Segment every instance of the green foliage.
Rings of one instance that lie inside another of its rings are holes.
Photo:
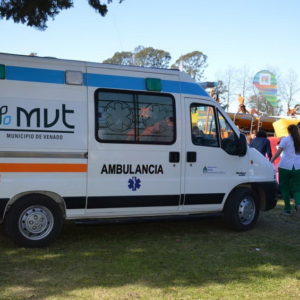
[[[171,57],[170,53],[160,49],[156,49],[152,47],[137,46],[133,52],[116,52],[112,57],[107,59],[102,62],[105,63],[117,64],[126,65],[133,65],[146,67],[163,68],[169,68]],[[207,56],[199,51],[195,51],[184,55],[179,58],[171,68],[178,68],[186,72],[193,78],[200,81],[202,77],[207,64],[206,65]]]
[[[281,109],[280,104],[279,107],[274,107],[268,102],[264,96],[258,95],[253,95],[249,97],[248,102],[248,103],[250,107],[256,109],[257,111],[265,114],[271,116],[278,115],[276,114],[280,113]]]
[[[129,65],[134,65],[134,55],[132,52],[124,51],[122,52],[116,52],[113,56],[112,58],[107,59],[103,61],[103,63],[112,64]]]
[[[210,94],[216,101],[220,103],[221,107],[225,110],[227,109],[228,105],[226,102],[226,93],[228,92],[228,88],[226,86],[223,81],[219,80],[218,83],[218,85],[212,89],[211,88]]]
[[[53,19],[61,10],[66,9],[73,7],[73,0],[9,0],[1,0],[0,5],[0,18],[11,19],[16,23],[22,23],[31,26],[35,27],[41,30],[45,30],[47,28],[46,24],[49,17]],[[98,0],[88,0],[89,5],[95,9],[101,16],[105,16],[107,12],[107,5],[102,3]],[[113,0],[106,0],[107,4],[111,3]],[[119,0],[119,4],[120,3],[125,0]]]
[[[168,68],[171,58],[170,53],[163,50],[155,49],[151,47],[147,47],[142,49],[134,55],[135,61],[135,65],[147,67],[166,68]]]
[[[164,68],[168,68],[171,57],[169,53],[163,50],[157,49],[150,47],[144,48],[143,46],[139,46],[132,52],[128,52],[124,51],[115,53],[112,58],[107,59],[102,62],[105,63],[117,64],[126,65],[133,65],[147,67]]]
[[[201,81],[202,77],[203,79],[203,74],[207,65],[206,60],[207,62],[207,56],[201,52],[199,51],[194,51],[183,55],[176,60],[175,64],[172,65],[172,68],[179,68],[179,69],[184,71],[197,81]]]

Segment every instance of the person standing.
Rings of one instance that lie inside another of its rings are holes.
[[[240,112],[245,114],[249,113],[247,109],[246,108],[245,103],[244,105],[245,100],[243,96],[240,95],[242,94],[238,94],[238,99],[239,105],[238,112],[236,113],[240,113]]]
[[[279,165],[279,183],[280,189],[284,203],[284,215],[291,215],[291,208],[290,199],[292,195],[295,201],[295,206],[296,212],[300,217],[300,136],[298,128],[296,125],[289,125],[288,130],[289,136],[282,138],[280,142],[279,147],[275,155],[272,157],[271,162],[273,163],[277,157],[279,157],[281,153],[283,153]]]
[[[272,154],[270,142],[267,138],[267,135],[265,131],[261,129],[256,133],[256,137],[251,140],[249,146],[256,149],[257,150],[265,156],[267,155],[270,161],[272,157]]]

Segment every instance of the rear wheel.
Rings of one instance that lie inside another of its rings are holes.
[[[10,238],[18,245],[26,247],[43,247],[48,245],[56,239],[62,229],[63,219],[62,211],[57,203],[51,199],[43,195],[28,195],[16,201],[9,210],[5,220],[5,225],[6,231]]]
[[[256,193],[252,190],[248,188],[238,188],[231,193],[228,198],[225,205],[224,210],[224,216],[226,221],[230,227],[238,231],[245,231],[251,229],[256,224],[259,214],[259,208],[258,197]]]

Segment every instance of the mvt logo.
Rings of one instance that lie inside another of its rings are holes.
[[[141,187],[141,180],[138,178],[134,176],[133,178],[132,176],[132,178],[128,180],[128,188],[132,190],[133,191],[135,191]]]
[[[30,131],[41,128],[42,130],[37,131],[50,132],[59,129],[61,133],[63,129],[72,129],[68,131],[63,131],[66,133],[73,133],[73,129],[75,129],[75,125],[71,124],[68,118],[72,117],[74,113],[74,109],[67,109],[66,105],[62,104],[60,108],[39,108],[35,107],[28,110],[22,107],[17,106],[14,108],[10,108],[6,105],[0,106],[0,125],[15,126],[23,131]],[[14,112],[10,115],[9,112]]]
[[[1,106],[0,109],[0,125],[10,125],[12,120],[12,116],[10,115],[6,115],[8,111],[8,106]]]

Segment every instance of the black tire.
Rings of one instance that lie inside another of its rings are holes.
[[[249,188],[237,188],[230,194],[225,204],[224,211],[224,217],[227,224],[233,229],[239,231],[244,231],[252,229],[256,223],[259,215],[259,207],[258,196],[254,191]]]
[[[5,219],[5,228],[8,235],[17,245],[31,248],[48,246],[51,243],[57,238],[61,231],[63,224],[63,216],[62,211],[57,203],[53,200],[46,196],[37,194],[33,194],[24,197],[16,201],[10,208]]]

